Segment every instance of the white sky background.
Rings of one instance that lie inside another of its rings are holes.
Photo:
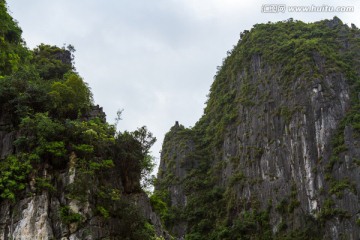
[[[121,131],[126,130],[132,131],[144,125],[159,139],[153,148],[153,154],[159,162],[159,152],[165,134],[177,120],[186,127],[193,126],[202,115],[205,101],[217,67],[230,49],[238,42],[240,32],[250,29],[254,24],[285,20],[289,18],[310,22],[338,16],[345,24],[353,23],[360,28],[360,0],[334,1],[330,0],[296,1],[271,1],[257,0],[253,1],[229,0],[30,0],[7,0],[11,14],[18,22],[23,31],[23,36],[29,48],[33,48],[42,43],[61,46],[71,44],[76,48],[75,57],[76,69],[92,89],[96,103],[103,107],[107,115],[108,122],[113,123],[118,109],[124,109],[123,118],[118,127]],[[293,13],[261,13],[262,4],[282,4],[300,6],[312,5],[347,6],[355,6],[354,13],[317,13],[313,12]]]

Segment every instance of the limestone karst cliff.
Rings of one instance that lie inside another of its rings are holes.
[[[30,51],[21,37],[21,30],[7,12],[5,1],[0,0],[0,239],[171,239],[167,230],[177,239],[197,240],[270,239],[360,239],[360,233],[360,146],[360,30],[354,25],[348,26],[336,18],[313,23],[305,23],[291,19],[281,22],[255,25],[251,30],[242,32],[238,44],[228,53],[214,79],[203,115],[193,128],[187,128],[176,122],[165,137],[155,192],[149,199],[141,188],[141,179],[150,166],[149,148],[154,139],[144,126],[133,132],[117,132],[114,126],[107,123],[105,115],[100,107],[94,104],[90,89],[73,67],[74,48],[70,45],[62,48],[42,44]]]
[[[189,129],[176,123],[167,134],[163,144],[161,160],[153,201],[156,209],[169,231],[179,239],[197,240],[206,239],[360,239],[360,161],[360,30],[354,25],[349,26],[335,18],[309,24],[291,19],[281,22],[255,25],[251,30],[241,33],[239,42],[228,54],[214,79],[203,115],[193,128]]]
[[[141,180],[151,167],[149,149],[155,140],[145,126],[133,132],[117,132],[115,126],[107,123],[105,114],[99,106],[94,104],[90,89],[76,71],[73,65],[74,48],[70,45],[62,48],[42,44],[33,50],[29,50],[21,37],[21,30],[8,13],[5,1],[0,0],[0,240],[69,239],[169,239],[168,234],[163,229],[159,218],[153,211],[148,197],[141,187]]]

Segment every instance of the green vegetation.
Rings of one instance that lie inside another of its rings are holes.
[[[336,180],[338,181],[332,180],[330,184],[330,188],[329,193],[331,194],[335,194],[338,198],[342,198],[344,193],[344,190],[347,189],[351,190],[354,194],[356,194],[356,190],[355,185],[350,182],[349,179],[346,179],[342,180]]]
[[[33,50],[31,62],[35,67],[40,77],[45,80],[62,79],[65,74],[75,69],[72,64],[73,58],[73,54],[75,50],[73,46],[69,45],[65,48],[61,49],[55,46],[46,45],[42,44]]]
[[[77,116],[81,116],[89,110],[92,103],[91,98],[91,93],[88,87],[78,75],[74,73],[69,73],[64,76],[64,82],[60,82],[56,81],[51,86],[51,90],[49,94],[52,104],[51,109],[54,115],[56,115],[59,117],[76,118]]]
[[[36,186],[36,190],[40,192],[41,191],[45,190],[46,191],[50,191],[48,192],[54,193],[56,190],[54,186],[50,181],[50,179],[43,177],[39,177],[35,179]]]
[[[105,219],[108,219],[110,215],[108,210],[102,206],[97,206],[97,209],[100,213]]]
[[[19,171],[26,176],[30,170],[24,171],[22,166],[26,163],[35,170],[46,163],[50,163],[53,168],[60,169],[67,167],[71,155],[75,154],[77,160],[76,164],[85,172],[93,174],[102,169],[115,168],[114,158],[121,158],[121,166],[126,167],[132,164],[138,164],[137,168],[133,169],[137,174],[145,179],[151,171],[154,165],[149,150],[156,139],[152,135],[144,126],[133,132],[116,133],[114,126],[108,124],[97,118],[86,120],[85,115],[93,106],[92,97],[89,87],[73,69],[72,62],[72,56],[69,50],[46,45],[42,45],[33,51],[28,50],[20,45],[19,47],[23,48],[28,52],[27,57],[36,54],[33,59],[24,59],[24,63],[20,69],[9,75],[4,75],[0,80],[0,90],[1,108],[5,117],[10,121],[9,130],[14,130],[20,133],[14,143],[17,155],[11,156],[1,162],[1,166],[4,170],[8,169],[14,174],[4,174],[3,180],[16,173],[16,169],[12,167],[10,163],[19,162]],[[115,156],[112,151],[116,148],[120,148],[121,154]],[[19,180],[24,180],[24,177],[13,177]],[[9,194],[9,198],[14,198],[13,193]],[[37,64],[41,65],[41,69],[37,69]],[[4,182],[4,186],[10,185]],[[56,75],[51,75],[55,71]]]
[[[144,183],[143,187],[151,183],[150,174],[154,166],[154,161],[149,150],[156,140],[145,126],[133,132],[116,132],[116,127],[107,123],[103,116],[94,116],[90,114],[96,107],[93,102],[92,94],[89,87],[75,70],[73,63],[75,50],[73,46],[59,47],[42,44],[32,50],[28,49],[21,37],[21,30],[7,12],[5,1],[0,0],[0,110],[1,122],[0,131],[13,134],[14,140],[7,148],[12,149],[4,159],[0,159],[0,204],[8,200],[12,204],[25,197],[45,192],[56,198],[65,193],[66,201],[76,200],[80,204],[89,203],[93,213],[104,219],[105,225],[116,221],[118,225],[112,227],[117,231],[109,234],[116,239],[119,235],[124,239],[155,239],[154,227],[145,219],[130,199],[123,198],[124,193],[137,193],[144,194],[140,182]],[[63,205],[59,211],[60,218],[64,224],[81,223],[88,219],[80,213],[74,213],[68,205]],[[66,172],[71,175],[69,184],[64,184],[63,177]]]
[[[31,166],[27,154],[23,154],[19,157],[12,155],[8,156],[7,158],[1,161],[0,168],[0,198],[15,201],[16,193],[19,191],[24,190],[28,181],[28,175],[31,170]]]
[[[166,195],[164,192],[156,192],[150,196],[150,201],[153,208],[159,215],[162,221],[162,223],[166,225],[169,215],[169,209],[168,205],[165,201],[170,198],[169,197],[167,193]]]
[[[341,219],[345,218],[349,218],[349,215],[343,210],[337,208],[336,209],[335,204],[333,199],[329,198],[324,201],[323,206],[317,217],[321,224],[323,224],[328,220],[334,217],[337,217]]]
[[[60,212],[60,217],[63,223],[68,224],[74,223],[78,223],[82,221],[83,220],[83,216],[82,215],[78,213],[74,213],[70,208],[69,206],[63,206],[65,207],[61,207]]]
[[[9,75],[14,72],[18,70],[27,58],[29,53],[23,45],[23,41],[21,37],[22,30],[18,26],[12,18],[7,12],[6,5],[4,1],[0,1],[0,50],[1,48],[0,57],[0,78],[2,76]]]

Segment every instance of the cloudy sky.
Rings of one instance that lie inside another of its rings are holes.
[[[164,135],[177,120],[186,127],[193,126],[202,114],[206,97],[218,65],[220,65],[227,52],[238,42],[240,32],[249,29],[256,23],[285,20],[291,18],[308,22],[331,18],[336,15],[346,23],[353,23],[360,28],[360,0],[345,0],[341,1],[323,0],[304,1],[266,0],[247,1],[235,0],[58,0],[7,0],[10,11],[23,30],[23,36],[29,48],[33,48],[42,43],[61,46],[72,43],[76,49],[75,57],[76,69],[90,86],[94,94],[95,102],[103,107],[109,122],[113,123],[118,109],[124,109],[123,119],[118,126],[120,130],[133,130],[144,125],[159,139],[153,149],[153,153],[158,159]],[[307,12],[291,13],[287,10],[280,13],[262,13],[263,4],[286,4],[286,6],[354,6],[354,11],[349,13],[319,12]]]

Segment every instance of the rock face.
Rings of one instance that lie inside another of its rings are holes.
[[[171,237],[163,230],[160,219],[153,211],[147,195],[141,192],[124,195],[118,195],[119,200],[112,210],[115,217],[104,217],[96,211],[96,197],[90,194],[94,186],[90,185],[86,186],[88,193],[85,200],[75,200],[68,196],[69,192],[68,189],[78,177],[76,171],[78,170],[70,165],[63,173],[52,172],[54,175],[49,174],[48,170],[44,169],[44,174],[49,181],[54,184],[54,189],[39,192],[31,189],[31,184],[22,197],[14,202],[2,200],[0,207],[0,239],[6,240],[7,239],[69,239],[73,240],[78,239],[102,239],[106,238],[117,239],[124,239],[127,235],[122,235],[123,231],[133,231],[131,227],[126,228],[126,224],[136,224],[139,218],[145,217],[154,227],[157,236],[163,236],[165,240]],[[121,185],[120,177],[114,172],[106,172],[109,177],[108,181],[115,185]],[[77,216],[80,218],[75,221],[69,220],[69,216]],[[114,213],[118,211],[128,211],[128,212],[118,215]],[[70,212],[64,213],[65,209]]]
[[[148,169],[151,162],[148,150],[155,140],[145,127],[141,128],[142,140],[138,139],[140,132],[117,132],[114,126],[107,123],[105,114],[99,105],[94,105],[91,90],[75,70],[73,59],[74,48],[69,44],[68,49],[42,44],[33,50],[27,48],[21,36],[21,29],[8,13],[5,0],[0,0],[0,189],[0,240],[15,239],[59,239],[63,240],[88,239],[129,239],[133,240],[152,239],[170,239],[169,235],[164,231],[160,218],[154,213],[148,196],[141,188],[141,179],[149,170],[143,166],[146,160]]]
[[[103,110],[103,108],[98,105],[94,106],[93,106],[89,112],[85,114],[84,119],[88,121],[92,119],[99,118],[104,124],[106,121],[106,115]]]
[[[10,116],[2,111],[0,111],[0,157],[2,160],[6,156],[10,154],[14,151],[13,142],[15,140],[16,132],[12,131],[12,125]]]
[[[67,239],[71,240],[82,239],[102,239],[106,238],[117,239],[124,239],[129,235],[125,232],[135,231],[131,224],[136,224],[144,218],[153,225],[156,235],[165,239],[171,238],[163,228],[160,219],[153,211],[148,197],[144,192],[137,190],[124,195],[120,192],[115,192],[111,195],[116,201],[112,203],[111,216],[104,216],[99,213],[99,197],[94,194],[94,189],[105,186],[123,190],[121,172],[114,168],[99,173],[95,179],[85,178],[77,167],[80,160],[76,155],[72,154],[66,168],[61,170],[55,169],[49,164],[42,165],[38,170],[47,184],[40,189],[39,185],[42,180],[30,177],[30,181],[27,187],[16,201],[0,200],[0,239],[6,240],[11,239],[17,240],[28,239]],[[16,139],[17,132],[4,129],[0,134],[0,149],[2,162],[8,155],[14,154],[16,150],[13,143]],[[105,115],[98,105],[88,115],[88,120],[99,118],[102,122],[106,122]],[[78,196],[68,196],[75,191]],[[4,122],[3,125],[11,125]]]
[[[354,25],[350,28],[342,23],[339,18],[310,24],[294,21],[257,25],[250,31],[245,32],[239,42],[224,61],[211,88],[204,115],[192,130],[176,124],[165,137],[156,189],[157,193],[167,192],[169,196],[168,204],[170,209],[181,209],[184,213],[181,217],[177,216],[167,225],[171,232],[179,238],[196,239],[359,239],[360,207],[359,201],[360,185],[359,110],[360,56],[359,31]]]

